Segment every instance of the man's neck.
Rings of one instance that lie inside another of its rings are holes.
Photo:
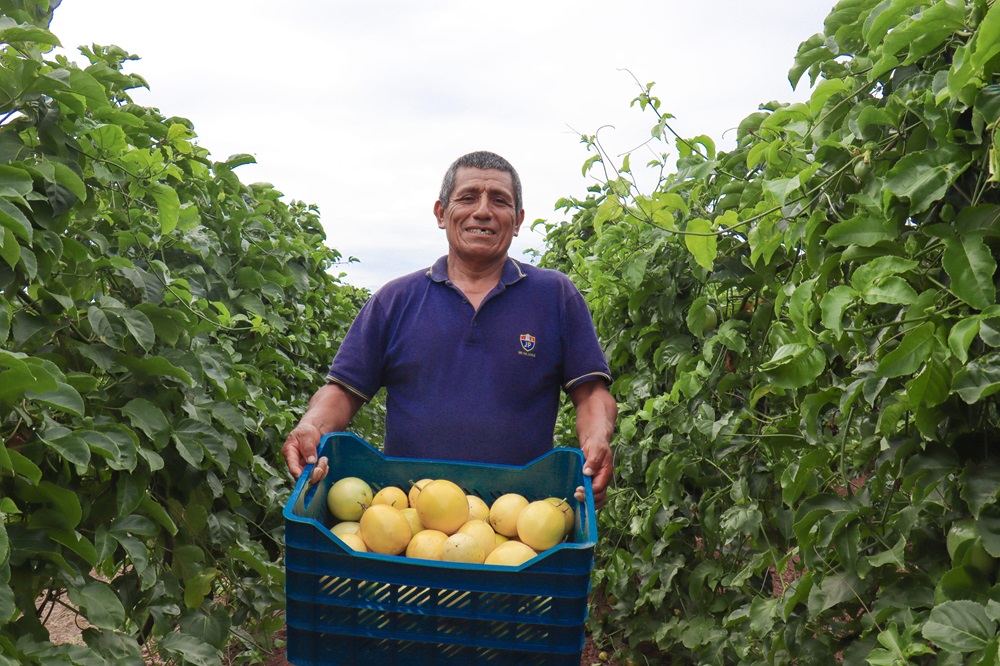
[[[447,273],[450,281],[463,292],[477,310],[485,296],[500,282],[508,257],[504,256],[500,260],[483,265],[476,265],[461,261],[454,254],[449,254],[448,259]]]

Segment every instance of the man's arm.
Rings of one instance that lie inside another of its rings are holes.
[[[576,421],[577,435],[586,460],[583,473],[592,477],[592,483],[595,505],[598,509],[605,503],[606,490],[614,471],[613,456],[610,446],[618,411],[616,402],[603,381],[596,380],[587,382],[570,390],[569,395],[575,407],[577,416]],[[576,490],[576,499],[584,500],[583,487]]]
[[[292,476],[297,479],[301,474],[307,464],[317,463],[310,477],[310,483],[316,483],[326,475],[328,468],[328,462],[326,457],[316,460],[316,451],[322,435],[330,432],[343,431],[364,402],[361,398],[336,383],[330,383],[320,388],[311,399],[307,410],[298,424],[290,433],[281,450]]]

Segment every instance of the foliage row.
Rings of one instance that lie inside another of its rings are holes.
[[[571,272],[586,292],[615,373],[614,391],[623,410],[616,445],[618,487],[601,514],[595,591],[610,607],[593,621],[594,631],[638,661],[675,663],[816,664],[999,663],[1000,591],[994,558],[1000,556],[1000,412],[1000,306],[997,299],[997,257],[1000,252],[1000,6],[981,0],[841,0],[825,20],[825,31],[802,43],[789,76],[793,86],[807,75],[814,86],[806,103],[767,104],[740,123],[736,148],[719,153],[709,137],[673,140],[668,116],[648,85],[633,103],[657,117],[652,136],[666,148],[648,166],[661,175],[653,192],[640,192],[631,155],[616,163],[601,151],[599,136],[584,137],[594,154],[583,168],[599,178],[587,197],[563,200],[572,222],[547,225],[551,245],[544,262]],[[675,167],[667,164],[671,146],[678,152]]]
[[[243,185],[233,170],[254,160],[245,154],[217,162],[198,144],[192,123],[132,103],[126,91],[146,84],[122,68],[132,57],[116,47],[81,48],[90,64],[80,67],[63,57],[44,58],[59,41],[46,29],[53,7],[45,0],[3,0],[0,26],[0,435],[0,664],[143,664],[151,649],[168,661],[202,665],[219,663],[224,648],[238,636],[253,655],[255,638],[280,629],[283,604],[282,511],[288,484],[276,449],[303,409],[362,295],[328,275],[340,255],[327,248],[315,208],[284,201],[270,184]],[[58,604],[79,609],[85,645],[52,645],[43,622]]]

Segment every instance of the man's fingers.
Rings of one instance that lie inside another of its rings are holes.
[[[300,426],[291,432],[281,450],[286,460],[290,474],[296,479],[302,474],[306,465],[317,463],[317,448],[318,440]]]
[[[319,459],[310,476],[310,482],[314,484],[317,483],[325,477],[328,471],[328,461],[326,457],[323,457]]]
[[[294,439],[290,437],[282,447],[281,452],[285,459],[290,473],[294,479],[298,479],[304,469],[300,459],[299,449],[295,446]]]

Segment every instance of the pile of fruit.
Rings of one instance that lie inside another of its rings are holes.
[[[408,493],[398,486],[386,486],[374,493],[370,484],[357,477],[344,477],[335,482],[327,493],[327,505],[335,522],[331,529],[343,542],[356,551],[459,563],[517,566],[562,542],[572,535],[575,519],[573,509],[566,500],[555,497],[532,501],[517,493],[504,493],[489,505],[480,497],[465,492],[460,486],[447,479],[423,479],[412,483]]]

